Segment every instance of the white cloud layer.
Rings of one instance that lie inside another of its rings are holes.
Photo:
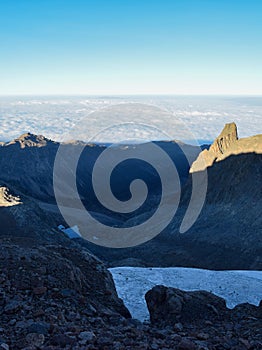
[[[122,97],[0,97],[0,119],[1,123],[0,136],[0,141],[7,141],[17,137],[26,132],[40,134],[57,141],[76,138],[87,141],[91,139],[104,142],[117,142],[131,138],[145,139],[170,138],[179,138],[185,141],[190,138],[181,128],[182,124],[191,131],[195,138],[201,142],[213,140],[221,131],[225,123],[235,121],[238,126],[240,138],[261,133],[262,107],[262,97],[196,97],[177,96],[141,97]],[[90,114],[121,103],[132,103],[132,102],[152,105],[163,109],[164,113],[142,113],[135,117],[131,114],[116,115],[108,113]],[[118,125],[127,123],[128,127]],[[100,131],[109,128],[105,133]],[[136,124],[130,126],[132,122]]]

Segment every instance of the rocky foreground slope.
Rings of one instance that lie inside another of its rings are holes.
[[[42,225],[34,235],[33,227],[43,214],[40,209],[34,212],[34,205],[24,196],[19,196],[20,200],[15,206],[0,208],[1,217],[0,246],[0,349],[49,350],[69,349],[82,350],[144,350],[173,349],[212,350],[233,349],[237,350],[260,349],[262,345],[260,332],[261,316],[261,307],[257,308],[250,305],[238,306],[235,310],[236,318],[224,318],[224,302],[219,299],[223,308],[218,308],[215,296],[201,295],[201,306],[198,300],[190,301],[190,319],[187,310],[178,306],[192,296],[188,293],[176,290],[174,297],[171,292],[167,293],[170,297],[163,297],[162,293],[149,292],[146,297],[153,322],[144,324],[130,318],[130,314],[116,293],[112,277],[102,262],[79,244],[65,237],[57,231],[50,233],[47,226]],[[19,198],[12,190],[5,190],[9,198]],[[209,318],[205,320],[205,314],[201,311],[209,309]],[[13,220],[17,226],[13,226],[3,220]]]
[[[262,349],[261,326],[262,319],[261,308],[246,304],[238,306],[231,312],[226,308],[224,300],[206,292],[187,292],[159,286],[154,288],[145,295],[151,316],[151,323],[144,323],[131,319],[128,311],[117,296],[111,275],[100,261],[87,251],[68,240],[68,244],[46,244],[36,247],[14,244],[11,237],[0,240],[0,349],[49,350],[69,349],[82,350],[154,350],[162,349],[195,350],[220,350],[224,349],[243,350],[255,350]]]

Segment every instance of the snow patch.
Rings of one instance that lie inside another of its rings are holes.
[[[65,234],[71,239],[80,238],[82,237],[77,225],[72,227],[70,227],[66,229],[63,225],[59,225],[58,228],[60,230]]]
[[[168,287],[173,287],[188,291],[203,290],[213,293],[225,299],[229,308],[233,308],[235,305],[248,302],[257,306],[262,298],[262,271],[216,271],[188,268],[146,268],[126,267],[110,268],[116,287],[119,297],[123,299],[124,303],[131,313],[133,318],[143,321],[149,319],[149,315],[144,296],[146,292],[156,285],[164,285]]]

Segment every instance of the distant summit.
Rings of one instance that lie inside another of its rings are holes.
[[[190,171],[191,173],[203,170],[211,166],[216,162],[223,160],[232,155],[237,155],[249,153],[253,153],[262,154],[262,134],[246,138],[238,139],[237,125],[233,122],[227,124],[208,150],[206,149],[202,151],[196,160],[192,165]]]
[[[25,133],[20,136],[12,141],[6,143],[2,143],[2,146],[8,146],[16,144],[20,146],[20,148],[33,147],[43,147],[47,145],[47,144],[51,142],[54,143],[54,141],[52,141],[46,138],[42,135],[37,135],[29,133]]]

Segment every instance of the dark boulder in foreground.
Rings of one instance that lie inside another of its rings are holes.
[[[187,292],[174,288],[170,288],[160,285],[147,292],[145,297],[150,314],[151,323],[166,324],[170,324],[178,322],[185,322],[189,323],[198,322],[204,320],[209,320],[223,316],[227,311],[226,303],[224,299],[206,291],[197,291]]]
[[[158,285],[146,293],[145,297],[150,314],[150,318],[152,326],[158,327],[164,331],[169,330],[173,330],[181,340],[176,349],[187,350],[199,349],[203,350],[212,349],[262,349],[262,300],[258,307],[247,303],[238,305],[233,309],[228,309],[224,299],[206,291],[192,291],[188,292],[173,288]]]
[[[238,305],[233,309],[227,308],[226,301],[222,298],[206,291],[183,291],[179,289],[159,285],[156,286],[146,293],[145,297],[150,314],[150,319],[153,324],[156,323],[163,326],[175,324],[179,322],[191,324],[200,324],[207,321],[218,322],[223,322],[227,320],[239,321],[248,317],[253,317],[262,320],[262,301],[258,307],[247,303]]]

